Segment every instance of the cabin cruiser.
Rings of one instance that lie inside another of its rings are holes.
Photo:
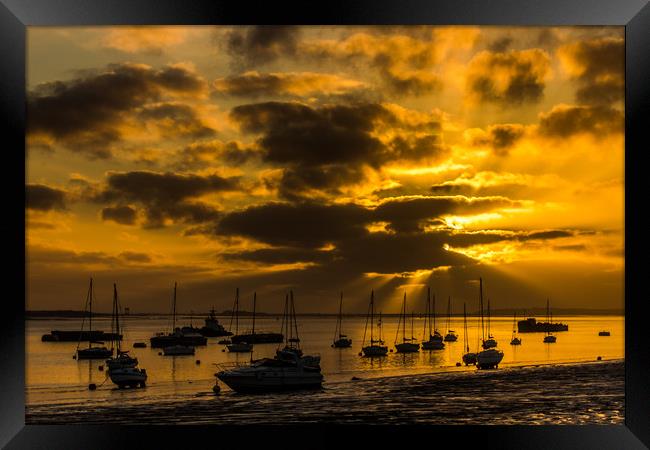
[[[497,342],[492,335],[490,335],[487,340],[484,340],[482,345],[483,349],[488,349],[497,347]]]
[[[145,387],[145,383],[147,379],[147,375],[146,370],[135,367],[120,367],[122,368],[109,369],[108,374],[114,384],[118,385],[119,388],[123,388],[127,386],[132,387]]]
[[[299,357],[295,352],[283,352],[282,357],[266,358],[254,361],[249,366],[241,366],[223,370],[215,374],[217,378],[235,391],[244,393],[251,392],[265,392],[279,390],[292,390],[321,388],[323,380],[320,367],[314,364],[314,360],[309,357]]]
[[[205,325],[199,331],[200,334],[207,337],[214,337],[229,336],[233,334],[226,330],[217,320],[214,308],[211,308],[208,318],[204,319]]]

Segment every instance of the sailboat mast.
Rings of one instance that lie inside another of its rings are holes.
[[[338,322],[337,327],[338,325],[338,337],[341,338],[341,334],[342,330],[341,331],[342,321],[342,299],[343,295],[341,291],[340,296],[339,315]]]
[[[252,332],[253,337],[255,333],[255,321],[256,303],[256,292],[254,292],[253,305],[253,315]]]
[[[479,284],[479,308],[481,311],[481,335],[483,340],[485,341],[485,323],[483,320],[483,278],[478,278]]]
[[[488,339],[491,335],[491,327],[490,329],[491,321],[490,300],[488,297],[487,304],[487,310],[488,316],[487,323]]]
[[[371,290],[370,309],[371,307],[371,345],[373,345],[374,337],[373,331],[375,326],[374,321],[374,290]]]
[[[295,304],[293,295],[293,291],[291,289],[290,293],[291,303],[291,310],[293,318],[293,323],[295,330],[295,334],[297,341],[298,339],[297,347],[300,347],[299,342],[299,338],[297,324],[295,308]]]
[[[119,335],[120,331],[119,318],[119,307],[118,296],[116,287],[116,283],[114,283],[114,308],[116,335],[113,339],[114,339],[116,350],[117,351],[116,356],[119,356],[120,350],[120,342]]]
[[[93,347],[92,346],[92,302],[94,294],[93,285],[93,280],[91,277],[90,281],[90,285],[89,289],[90,293],[89,306],[89,348]]]
[[[236,288],[236,292],[235,309],[235,316],[236,336],[238,333],[238,325],[239,305],[239,290],[240,289]]]
[[[173,313],[172,322],[172,334],[175,330],[176,314],[176,306],[177,284],[175,281],[174,288],[173,300],[172,315]]]
[[[464,348],[465,346],[467,352],[469,352],[469,341],[467,325],[466,307],[466,303],[464,301],[463,306],[464,326]]]
[[[436,318],[435,299],[435,293],[432,298],[432,305],[433,321],[433,325],[434,333],[436,330]]]
[[[447,332],[449,332],[450,327],[450,323],[451,309],[450,296],[448,296],[448,302],[447,321]]]

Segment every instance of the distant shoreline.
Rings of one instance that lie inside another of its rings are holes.
[[[553,316],[625,316],[624,310],[614,309],[599,309],[553,308]],[[72,318],[81,318],[88,315],[84,311],[64,310],[39,310],[31,311],[27,310],[25,314],[25,319]],[[516,312],[519,320],[529,317],[546,317],[546,310],[541,308],[526,309],[526,314],[521,314],[525,309],[498,309],[491,312],[491,316],[513,316]],[[168,313],[161,313],[150,312],[146,313],[137,313],[123,314],[123,317],[133,317],[172,316]],[[297,313],[296,315],[302,317],[336,317],[337,313]],[[207,313],[177,313],[177,316],[189,316],[198,318],[207,316]],[[281,317],[283,313],[256,312],[256,316]],[[112,313],[106,312],[94,312],[93,317],[110,317]],[[366,317],[366,313],[343,314],[343,317]],[[230,317],[232,313],[227,310],[214,314],[220,317]],[[382,317],[399,317],[400,313],[383,313]],[[252,312],[240,311],[239,316],[252,316]],[[475,317],[479,315],[478,311],[467,313],[467,317]],[[415,316],[419,318],[424,316],[424,312],[415,312]],[[453,313],[451,317],[463,317],[461,313]],[[446,317],[446,313],[438,312],[437,317]]]

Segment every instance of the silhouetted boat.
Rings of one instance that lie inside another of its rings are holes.
[[[79,349],[80,340],[78,343],[76,353],[77,360],[86,359],[102,359],[107,358],[113,355],[113,351],[108,349],[104,346],[98,347],[92,347],[93,343],[103,344],[103,342],[96,342],[90,339],[88,348],[83,349]],[[94,296],[93,280],[91,277],[86,301],[85,310],[88,310],[89,314],[89,329],[92,333],[92,304]],[[83,330],[85,320],[84,316],[81,329]]]
[[[181,345],[174,345],[168,346],[163,348],[163,352],[164,356],[174,356],[187,355],[191,355],[195,354],[195,348],[191,346]]]
[[[233,335],[230,340],[224,340],[223,342],[227,344],[231,343],[234,344],[239,344],[243,343],[252,344],[277,343],[283,343],[284,337],[282,333],[255,330],[254,332],[248,331],[241,334]],[[253,319],[255,322],[255,311]]]
[[[514,313],[513,322],[513,326],[512,337],[510,343],[510,345],[521,345],[521,341],[522,342],[520,338],[516,336],[516,312]]]
[[[278,390],[291,390],[321,388],[323,379],[320,366],[320,356],[312,355],[303,356],[303,352],[300,348],[293,293],[291,290],[290,299],[285,296],[285,310],[283,322],[283,332],[286,324],[286,339],[284,348],[277,350],[275,358],[265,358],[252,362],[248,365],[237,365],[233,368],[224,367],[224,369],[214,375],[236,392],[266,392]]]
[[[433,296],[433,308],[431,302],[430,288],[428,286],[427,291],[427,295],[426,310],[424,326],[424,333],[425,335],[428,328],[428,340],[425,340],[426,336],[423,336],[423,341],[421,344],[422,350],[440,350],[445,348],[442,335],[438,331],[435,326],[435,293]]]
[[[608,331],[601,331],[597,334],[600,336],[610,336],[610,332]]]
[[[503,352],[492,347],[486,347],[485,332],[483,317],[483,301],[482,278],[480,278],[480,296],[479,294],[481,320],[482,338],[484,350],[480,351],[476,356],[476,364],[479,369],[485,369],[498,368],[498,364],[502,361],[504,354]],[[489,299],[488,301],[488,319],[489,317]],[[494,346],[496,346],[496,340],[494,340]],[[488,320],[488,328],[489,326],[489,318]]]
[[[336,348],[349,348],[352,344],[352,340],[342,333],[341,324],[342,326],[342,302],[343,294],[341,291],[339,310],[336,326],[334,340],[332,346]]]
[[[466,306],[464,302],[463,306],[464,318],[464,346],[465,352],[462,357],[463,361],[466,365],[476,364],[477,360],[477,353],[473,352],[470,352],[469,341],[468,329],[467,325]]]
[[[566,324],[559,323],[541,322],[537,322],[535,318],[527,318],[526,320],[522,320],[517,323],[519,333],[540,332],[553,332],[568,331],[568,325]]]
[[[413,335],[413,316],[412,314],[411,329],[411,338],[406,338],[405,330],[406,326],[406,293],[404,293],[404,298],[397,330],[395,341],[395,346],[396,352],[401,353],[413,353],[419,351],[419,343],[414,342],[415,338]],[[400,324],[402,331],[402,342],[398,343],[398,339],[400,328]]]
[[[384,345],[384,341],[382,339],[382,331],[381,312],[379,316],[378,328],[379,338],[374,340],[374,290],[372,290],[370,300],[368,314],[366,318],[366,324],[364,330],[364,335],[362,343],[362,352],[364,356],[375,357],[386,356],[388,352],[388,347]],[[365,346],[366,333],[368,326],[368,320],[370,320],[370,341],[368,346]]]
[[[214,337],[229,336],[233,334],[229,331],[228,331],[221,325],[216,317],[214,307],[210,310],[208,318],[204,319],[205,325],[199,331],[203,336],[210,337]]]
[[[544,343],[555,343],[557,339],[553,334],[552,336],[551,331],[547,331],[545,336],[543,340]],[[548,323],[552,323],[551,318],[550,312],[549,299],[547,299],[547,317]]]
[[[172,331],[168,333],[158,333],[154,336],[150,338],[150,343],[152,348],[162,348],[174,346],[186,346],[207,345],[207,338],[196,332],[192,331],[183,332],[182,329],[175,326],[176,320],[177,282],[176,284],[175,282],[172,303]]]
[[[238,353],[251,352],[253,349],[253,344],[249,342],[239,340],[239,342],[233,342],[226,345],[229,352]],[[235,324],[235,337],[238,333],[239,311],[239,290],[240,289],[236,288],[236,293],[231,320],[231,332],[232,330],[232,322],[234,316]],[[253,312],[253,323],[254,325],[255,315]]]
[[[113,383],[117,385],[119,388],[140,386],[144,388],[147,378],[147,374],[145,369],[137,368],[138,362],[137,358],[128,355],[128,351],[121,351],[120,346],[120,340],[112,341],[111,351],[115,349],[117,357],[106,360],[108,371],[108,375]],[[116,285],[114,282],[113,310],[112,319],[112,330],[118,335],[121,331],[119,319],[119,302]]]
[[[445,343],[446,342],[453,342],[457,341],[458,337],[455,331],[450,329],[451,321],[451,299],[449,295],[448,299],[447,318],[447,333],[444,338]]]
[[[482,345],[483,349],[488,349],[497,347],[497,343],[496,339],[492,336],[491,331],[491,322],[490,305],[490,301],[488,298],[487,305],[487,331],[488,339],[485,339],[485,336],[483,336]],[[482,279],[481,282],[482,284]]]

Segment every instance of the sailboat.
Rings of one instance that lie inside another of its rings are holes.
[[[477,367],[481,369],[498,368],[498,364],[500,363],[504,356],[503,352],[495,348],[496,346],[496,342],[493,338],[494,345],[486,346],[485,333],[485,328],[483,325],[483,301],[482,282],[482,278],[480,278],[480,297],[479,295],[481,318],[482,338],[484,350],[480,351],[477,355]],[[488,319],[489,317],[489,300],[488,302]],[[488,330],[488,337],[491,338],[489,334],[489,327]],[[489,318],[488,320],[488,328],[489,326]]]
[[[464,346],[465,352],[462,357],[463,361],[465,365],[476,364],[477,360],[477,353],[470,352],[469,341],[468,329],[467,324],[466,305],[467,304],[463,303],[464,330]]]
[[[242,344],[240,343],[249,344],[279,343],[284,342],[284,336],[280,333],[261,330],[254,330],[254,326],[253,330],[248,330],[241,334],[233,335],[231,339],[221,341],[218,343],[231,344]],[[253,326],[255,325],[256,311],[255,312],[256,294],[254,294]]]
[[[368,315],[367,315],[362,346],[362,352],[364,356],[373,357],[386,356],[388,352],[388,347],[384,345],[384,341],[382,339],[382,333],[381,312],[380,315],[378,325],[378,339],[374,339],[374,289],[371,292]],[[369,345],[365,346],[366,340],[366,334],[368,326],[368,319],[370,322],[370,340]]]
[[[298,330],[293,291],[291,290],[288,296],[285,296],[285,310],[283,319],[282,330],[285,337],[285,345],[282,349],[278,348],[276,351],[276,358],[280,359],[293,360],[292,354],[310,366],[320,368],[320,355],[308,356],[310,355],[303,356],[303,352],[300,346],[300,339],[298,334]]]
[[[137,358],[132,357],[128,355],[128,351],[121,351],[119,338],[112,343],[116,350],[117,357],[106,360],[108,368],[108,375],[113,383],[117,385],[119,388],[140,386],[145,388],[145,383],[147,379],[147,374],[145,369],[137,368],[138,362]],[[119,304],[116,285],[114,282],[113,311],[112,328],[116,334],[120,334],[119,313]]]
[[[156,336],[162,339],[167,338],[167,342],[162,344],[163,350],[163,354],[167,356],[193,355],[195,352],[194,346],[185,344],[182,339],[184,337],[178,328],[175,327],[176,317],[177,283],[175,282],[174,287],[174,291],[172,305],[172,330],[174,331],[166,336]],[[151,337],[151,342],[153,348],[154,346],[154,341],[155,337]],[[201,336],[204,339],[208,339]]]
[[[543,342],[546,343],[555,343],[557,338],[552,334],[550,330],[547,330]],[[547,321],[550,325],[552,323],[551,318],[550,312],[549,299],[547,299]]]
[[[424,324],[423,339],[421,346],[423,350],[438,350],[446,348],[442,336],[435,328],[435,294],[433,298],[434,308],[431,307],[431,300],[430,289],[428,286],[427,291],[427,296],[425,320]],[[427,330],[428,328],[428,340],[425,340]],[[433,309],[433,322],[431,315]]]
[[[233,343],[226,345],[229,352],[238,353],[243,353],[252,352],[253,348],[253,344],[251,343],[242,341],[242,342]],[[239,290],[237,287],[236,291],[235,304],[234,302],[233,314],[235,321],[235,337],[238,333],[239,311]],[[253,306],[253,336],[254,334],[255,313],[256,299],[256,293],[254,293]],[[232,326],[232,317],[231,319],[231,328]]]
[[[340,298],[339,313],[336,326],[334,339],[332,347],[339,348],[347,348],[352,346],[352,340],[342,333],[342,305],[343,293],[341,292]]]
[[[412,316],[411,337],[406,339],[405,328],[406,330],[406,293],[404,293],[403,305],[402,306],[401,313],[395,340],[395,346],[396,352],[401,353],[409,353],[418,352],[420,347],[419,343],[414,343],[415,339],[413,336],[413,318]],[[400,326],[401,324],[402,336],[402,342],[398,343],[398,338],[400,330]]]
[[[177,283],[175,281],[172,302],[172,321],[171,332],[165,333],[156,333],[156,335],[150,338],[151,348],[163,348],[165,355],[194,354],[194,350],[193,346],[198,345],[207,345],[207,338],[196,332],[184,332],[176,326]]]
[[[451,297],[448,297],[447,319],[447,329],[448,331],[444,338],[445,343],[446,342],[453,342],[457,341],[458,337],[454,330],[450,330],[451,318]]]
[[[488,298],[487,303],[487,333],[488,337],[487,341],[483,335],[483,342],[482,347],[485,349],[493,348],[497,347],[497,342],[491,333],[491,322],[490,305],[490,301]]]
[[[516,311],[515,310],[513,321],[513,326],[512,337],[510,343],[510,345],[521,345],[522,340],[518,337],[517,336],[516,315]]]
[[[84,349],[79,349],[80,339],[77,346],[76,355],[77,360],[86,359],[102,359],[110,357],[113,355],[113,349],[109,350],[105,346],[97,347],[93,347],[92,344],[95,343],[103,344],[103,342],[95,342],[90,338],[88,348]],[[86,300],[86,307],[89,312],[89,332],[92,336],[92,304],[94,296],[93,280],[91,277]],[[80,335],[83,333],[83,324],[85,320],[85,316],[82,325],[82,331]],[[116,339],[120,339],[118,335]]]

